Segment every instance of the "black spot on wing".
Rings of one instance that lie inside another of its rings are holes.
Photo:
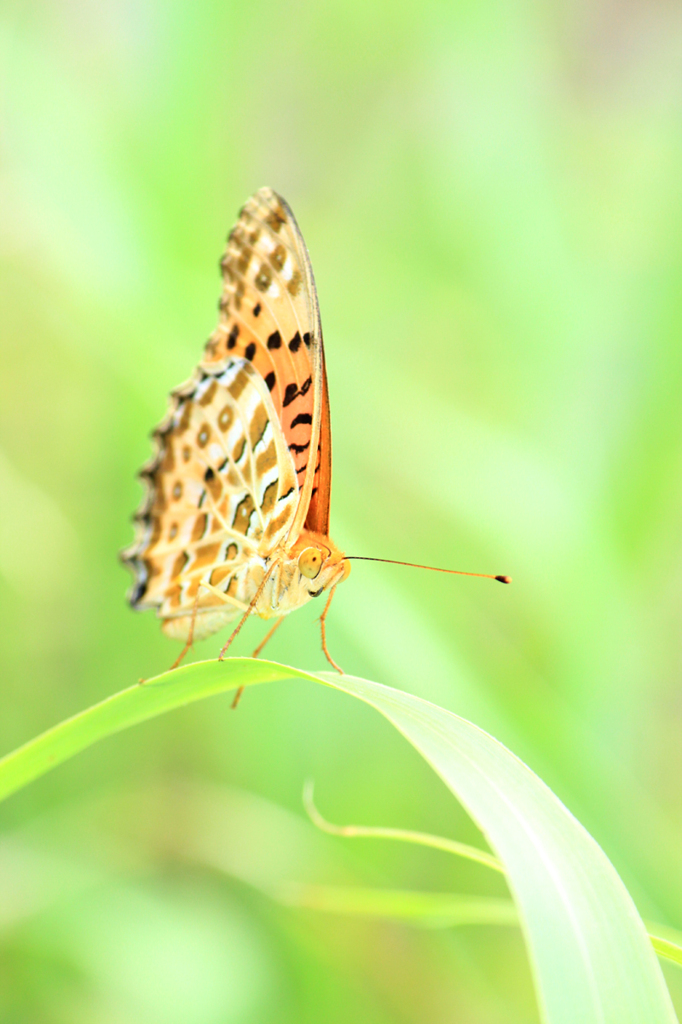
[[[303,383],[299,389],[294,382],[287,385],[283,401],[283,407],[286,407],[298,397],[306,395],[312,383],[312,377],[309,376]]]
[[[140,581],[134,586],[129,595],[129,602],[132,607],[135,608],[145,595],[147,588],[147,581]]]
[[[276,376],[273,370],[265,376],[265,382],[268,387],[271,392],[275,386],[276,380]]]
[[[312,417],[310,413],[300,413],[295,416],[290,425],[290,429],[292,429],[299,425],[308,425],[312,424]]]
[[[269,349],[279,349],[282,344],[282,340],[280,332],[276,330],[269,336],[267,341],[267,345]]]
[[[253,341],[246,347],[244,355],[247,360],[252,361],[255,355],[256,351],[256,345]]]
[[[296,353],[300,347],[302,341],[300,333],[298,330],[292,338],[289,343],[289,348],[292,353]]]
[[[236,324],[234,324],[230,332],[228,337],[227,344],[228,349],[234,348],[239,334],[239,326]]]

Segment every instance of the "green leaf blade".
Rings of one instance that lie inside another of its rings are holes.
[[[94,742],[131,725],[193,701],[241,686],[295,677],[322,683],[357,697],[381,712],[420,752],[471,814],[504,864],[529,951],[543,1021],[552,1024],[673,1024],[677,1020],[653,948],[630,896],[602,850],[537,776],[495,739],[462,718],[407,693],[354,677],[308,673],[271,662],[239,658],[191,664],[125,690],[53,728],[0,761],[0,797],[11,793]]]
[[[635,1024],[677,1021],[669,995],[641,918],[621,881],[603,851],[547,787],[528,767],[488,734],[461,718],[411,695],[363,680],[325,675],[328,682],[361,698],[382,712],[424,756],[473,817],[504,864],[527,942],[544,1020],[558,1024]]]
[[[115,694],[62,722],[0,759],[0,802],[43,774],[103,738],[176,708],[241,686],[290,678],[296,671],[275,663],[257,662],[252,659],[232,659],[191,664],[141,682]]]

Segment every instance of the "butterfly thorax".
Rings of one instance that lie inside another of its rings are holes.
[[[251,585],[259,585],[268,569],[272,570],[254,609],[261,618],[269,618],[289,613],[346,579],[350,571],[350,564],[328,536],[307,530],[303,530],[294,544],[285,546],[270,559],[253,569],[254,576]]]

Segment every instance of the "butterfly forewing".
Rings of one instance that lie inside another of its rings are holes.
[[[209,340],[202,365],[206,368],[235,354],[249,359],[267,384],[289,448],[294,459],[302,500],[292,533],[299,533],[310,511],[319,524],[328,518],[331,448],[329,428],[325,431],[327,443],[319,453],[320,422],[328,409],[321,330],[315,286],[307,250],[290,207],[273,190],[264,187],[247,201],[231,234],[221,265],[224,279],[219,326]],[[306,487],[307,470],[311,478]]]

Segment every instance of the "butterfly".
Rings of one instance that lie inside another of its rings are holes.
[[[121,557],[135,576],[128,600],[135,610],[155,609],[166,635],[186,642],[177,664],[194,640],[207,638],[235,619],[240,621],[221,650],[221,658],[251,612],[277,621],[255,652],[256,656],[286,615],[327,591],[329,595],[321,617],[322,647],[329,662],[339,671],[326,646],[325,620],[336,586],[349,576],[351,556],[345,556],[329,537],[331,478],[331,436],[329,400],[318,300],[308,251],[290,207],[272,188],[262,188],[247,200],[230,235],[221,264],[223,279],[219,321],[193,377],[172,393],[169,413],[153,433],[157,451],[140,473],[147,486],[146,497],[135,515],[138,536]],[[490,576],[503,583],[512,582],[508,576]],[[437,571],[476,576],[446,568]]]
[[[166,635],[186,642],[209,637],[240,616],[240,622],[221,655],[249,613],[277,621],[266,640],[286,615],[327,591],[330,595],[322,619],[322,645],[329,662],[337,668],[326,647],[324,621],[335,587],[349,576],[350,564],[329,537],[331,478],[330,412],[319,306],[308,251],[290,207],[272,188],[262,188],[247,200],[230,235],[221,263],[223,282],[218,325],[192,378],[172,392],[168,415],[152,434],[158,450],[140,473],[147,486],[147,495],[134,517],[137,528],[135,543],[120,555],[135,577],[127,599],[135,610],[155,609]]]

